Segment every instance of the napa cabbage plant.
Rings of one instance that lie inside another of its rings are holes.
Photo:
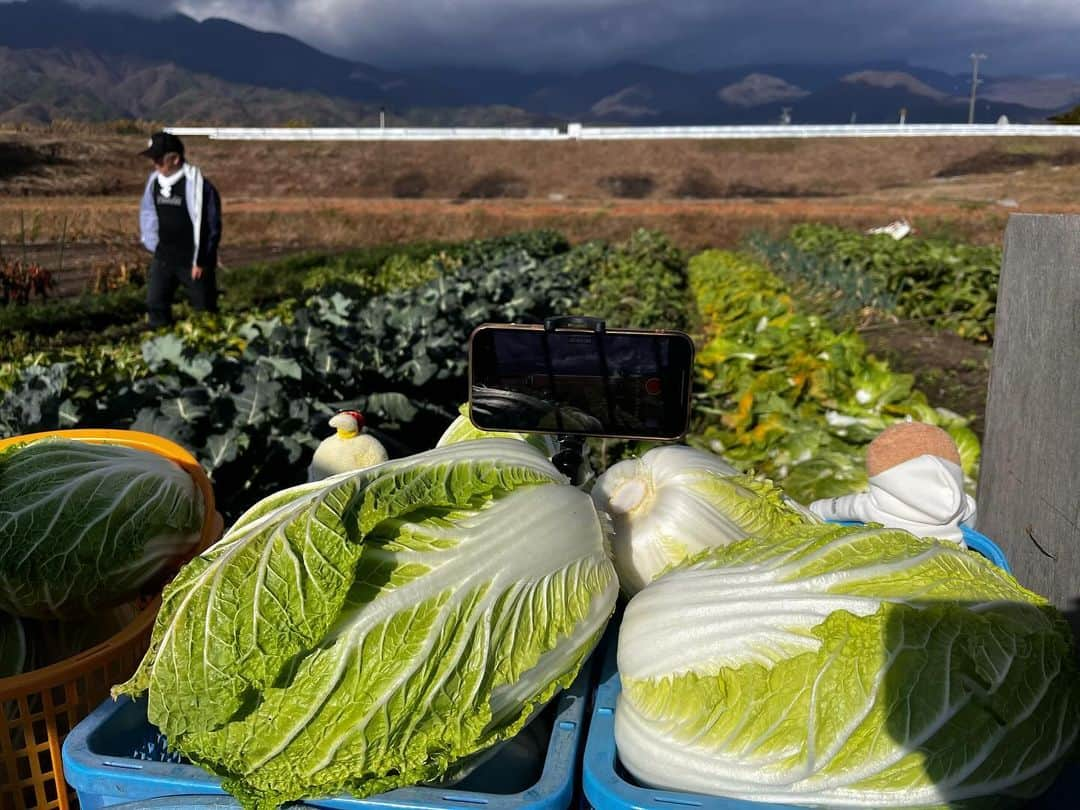
[[[220,542],[187,565],[165,591],[148,653],[133,678],[115,691],[133,696],[148,690],[148,717],[167,735],[171,748],[226,777],[225,785],[250,807],[269,808],[290,800],[345,791],[361,796],[441,777],[462,759],[511,737],[561,688],[570,683],[598,640],[614,608],[619,585],[607,551],[606,529],[588,495],[571,486],[543,455],[523,441],[478,438],[283,491],[261,501],[239,519]]]
[[[205,508],[201,494],[191,476],[171,460],[150,452],[122,446],[61,439],[44,439],[15,445],[0,453],[0,610],[30,618],[73,618],[96,615],[101,609],[124,603],[178,565],[199,543]]]
[[[612,516],[615,531],[613,539],[614,561],[624,591],[631,596],[668,568],[712,546],[726,545],[752,535],[765,537],[808,522],[819,522],[810,512],[787,498],[771,482],[744,475],[715,454],[683,446],[656,447],[638,458],[619,461],[598,478],[591,494],[598,508]]]
[[[956,544],[920,539],[899,530],[811,525],[767,542],[752,539],[708,551],[653,583],[630,601],[619,632],[618,661],[622,690],[616,706],[615,735],[620,761],[639,780],[649,785],[787,805],[841,807],[1014,807],[1047,789],[1076,743],[1080,721],[1080,686],[1068,624],[1043,598],[1021,587],[1012,576]]]

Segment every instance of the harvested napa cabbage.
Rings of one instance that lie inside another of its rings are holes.
[[[623,590],[631,596],[668,568],[709,547],[731,544],[752,534],[763,539],[794,526],[819,521],[808,511],[788,499],[770,482],[744,475],[715,454],[683,446],[665,446],[652,449],[639,458],[620,461],[601,475],[591,493],[598,508],[612,516],[615,530],[613,542],[615,564]]]
[[[72,618],[97,614],[100,609],[124,603],[174,569],[199,542],[204,511],[202,496],[190,475],[173,462],[153,453],[121,446],[60,439],[43,439],[13,446],[0,454],[0,609],[25,617]]]
[[[615,740],[622,764],[644,784],[761,802],[834,807],[1015,807],[1047,789],[1076,742],[1080,723],[1080,686],[1069,627],[1051,605],[981,557],[950,542],[919,539],[902,531],[815,525],[764,544],[750,540],[711,550],[653,583],[630,601],[620,628],[618,660],[622,689],[615,712]]]
[[[543,455],[523,441],[484,439],[452,445],[277,493],[247,511],[215,546],[186,566],[165,592],[148,653],[134,677],[114,692],[135,695],[148,690],[148,716],[166,735],[173,750],[227,777],[225,785],[251,807],[268,808],[289,800],[346,791],[362,796],[441,777],[459,760],[516,734],[539,706],[572,681],[610,619],[619,587],[608,556],[606,528],[588,495],[571,486]]]

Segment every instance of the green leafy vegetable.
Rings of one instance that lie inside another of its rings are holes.
[[[686,287],[686,260],[681,251],[662,233],[638,228],[626,242],[610,247],[595,242],[584,246],[577,252],[589,256],[589,268],[583,286],[587,283],[587,292],[575,312],[583,315],[602,318],[609,326],[663,329],[686,329],[690,326],[692,309]],[[578,258],[570,254],[566,259],[571,260]]]
[[[546,458],[523,441],[485,439],[457,444],[273,494],[243,515],[218,544],[185,567],[166,590],[149,651],[133,679],[115,691],[133,695],[149,689],[149,718],[168,736],[171,748],[228,777],[227,786],[253,807],[268,808],[288,800],[348,791],[362,796],[442,776],[460,760],[514,735],[538,708],[571,681],[597,641],[613,609],[618,583],[607,554],[605,529],[588,496],[567,483]]]
[[[1002,256],[1000,247],[963,244],[946,239],[913,237],[897,240],[882,234],[865,234],[824,224],[802,224],[791,229],[787,242],[777,246],[760,239],[755,247],[787,277],[797,274],[815,259],[830,269],[829,275],[838,282],[829,285],[851,298],[853,288],[873,291],[869,296],[855,294],[867,305],[886,309],[904,318],[917,319],[972,339],[985,340],[993,336],[997,292]]]
[[[244,318],[221,319],[216,329],[185,324],[134,346],[64,350],[54,359],[35,355],[33,364],[2,368],[10,387],[0,398],[0,436],[66,427],[132,427],[165,436],[189,448],[212,476],[222,513],[231,521],[265,495],[300,482],[320,437],[314,434],[336,410],[353,409],[364,412],[372,432],[396,456],[432,446],[448,425],[465,386],[468,334],[481,321],[533,323],[571,310],[581,297],[591,255],[578,255],[557,234],[542,233],[462,244],[451,251],[455,261],[441,261],[439,277],[409,289],[396,289],[358,300],[332,292]],[[373,272],[365,261],[356,272]]]
[[[635,777],[648,784],[764,802],[835,807],[995,807],[1020,804],[1047,789],[1075,744],[1080,728],[1080,686],[1069,627],[1051,606],[980,556],[951,544],[919,539],[901,531],[811,525],[769,541],[749,540],[707,551],[686,566],[660,578],[630,601],[621,627],[618,654],[623,691],[617,704],[615,730],[620,760]]]
[[[204,513],[203,499],[190,475],[171,461],[153,453],[121,446],[60,439],[44,439],[15,445],[0,453],[0,609],[24,617],[63,618],[95,615],[99,609],[127,601],[168,572],[199,543]]]
[[[865,447],[888,425],[910,418],[943,427],[964,445],[963,468],[971,487],[977,470],[978,442],[960,415],[930,406],[923,393],[914,389],[912,375],[894,373],[887,363],[869,354],[860,336],[852,330],[834,332],[820,316],[800,311],[786,285],[758,262],[738,254],[707,250],[689,261],[690,285],[705,326],[706,342],[695,358],[698,383],[690,443],[720,454],[741,471],[764,474],[800,503],[856,492],[866,486]]]

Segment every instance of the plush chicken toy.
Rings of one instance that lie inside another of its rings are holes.
[[[329,420],[330,426],[336,429],[336,434],[322,441],[315,452],[308,473],[308,482],[317,481],[336,474],[370,467],[388,460],[387,451],[377,439],[364,433],[364,417],[359,411],[342,411]]]
[[[900,528],[919,536],[947,539],[962,543],[961,522],[974,528],[976,503],[963,489],[964,477],[956,444],[947,432],[935,426],[917,422],[902,422],[890,426],[871,442],[867,449],[868,492],[820,500],[810,503],[810,510],[823,519],[880,523],[889,528]]]

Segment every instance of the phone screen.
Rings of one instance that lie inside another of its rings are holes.
[[[664,439],[675,439],[687,432],[689,401],[694,347],[689,337],[681,332],[590,331],[565,329],[546,331],[542,328],[486,326],[476,329],[470,344],[470,411],[473,424],[485,430]]]

